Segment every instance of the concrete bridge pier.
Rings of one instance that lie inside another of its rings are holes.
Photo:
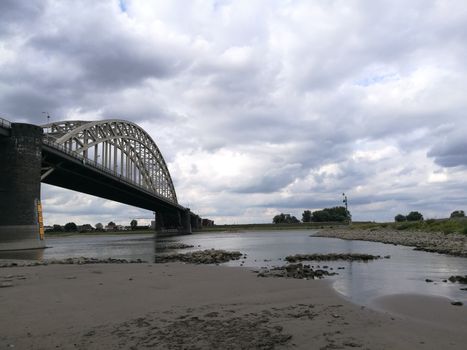
[[[161,211],[156,212],[155,227],[156,233],[164,232],[168,229],[173,229],[171,230],[177,231],[182,234],[192,234],[191,223],[191,213],[189,209],[181,211],[177,211],[169,213]]]
[[[42,136],[42,128],[31,124],[12,123],[10,137],[0,137],[0,250],[14,250],[43,248],[45,245],[43,232],[42,213],[40,199]]]
[[[182,212],[181,213],[181,217],[183,233],[190,234],[192,233],[191,220],[191,214],[190,209],[187,208],[187,209]]]

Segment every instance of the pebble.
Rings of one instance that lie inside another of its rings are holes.
[[[462,302],[458,301],[455,301],[451,302],[451,305],[457,306],[461,306],[464,304]]]

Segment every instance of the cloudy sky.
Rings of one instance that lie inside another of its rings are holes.
[[[467,209],[467,3],[463,0],[442,0],[332,1],[256,0],[138,1],[134,0],[58,1],[0,0],[0,116],[9,120],[41,124],[46,122],[44,110],[55,120],[76,119],[90,120],[116,118],[133,121],[149,132],[163,153],[174,181],[179,202],[201,215],[222,223],[270,222],[274,215],[283,212],[301,217],[302,210],[341,205],[342,191],[348,195],[350,210],[355,220],[393,220],[395,214],[418,210],[426,217],[447,217],[452,210]],[[114,221],[127,224],[132,218],[149,218],[150,212],[43,184],[42,194],[46,224],[69,222],[90,223]]]

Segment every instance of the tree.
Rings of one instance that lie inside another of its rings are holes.
[[[106,225],[110,228],[114,229],[116,226],[116,224],[115,223],[111,221],[112,222],[110,222]]]
[[[133,231],[134,230],[137,228],[138,224],[137,220],[133,219],[132,221],[131,219],[130,226]]]
[[[344,206],[338,206],[340,207],[326,208],[322,210],[314,211],[312,214],[312,221],[317,222],[330,222],[334,221],[339,222],[344,222],[351,219],[351,215]]]
[[[96,224],[95,225],[96,231],[103,231],[103,227],[104,228],[102,223],[98,223]]]
[[[396,215],[394,219],[395,219],[395,222],[402,222],[407,221],[407,217],[401,214],[397,214],[399,215]]]
[[[305,210],[302,215],[302,221],[303,223],[307,222],[311,222],[312,216],[311,211],[309,210]]]
[[[294,223],[299,223],[300,221],[294,216],[289,215],[291,214],[287,214],[281,213],[281,214],[274,216],[273,221],[274,224],[285,223],[289,224]]]
[[[64,227],[65,231],[68,232],[73,232],[77,231],[77,226],[74,222],[70,222],[64,225]]]
[[[417,211],[411,211],[406,217],[407,221],[423,221],[423,215]]]
[[[465,213],[464,210],[456,210],[454,211],[450,214],[450,218],[456,218],[465,217]]]
[[[55,232],[63,232],[64,230],[64,229],[61,225],[55,224],[54,223],[52,231]]]

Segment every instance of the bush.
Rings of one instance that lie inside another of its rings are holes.
[[[397,214],[399,215],[396,215],[394,219],[396,223],[397,222],[402,222],[407,221],[407,217],[401,214]]]
[[[411,211],[406,217],[407,221],[423,221],[423,215],[420,213],[416,211]]]
[[[66,232],[74,232],[78,230],[77,226],[74,222],[70,222],[66,224],[65,224],[64,228]]]
[[[281,214],[274,216],[273,221],[274,224],[284,223],[291,224],[299,223],[300,221],[294,216],[289,215],[291,214],[287,214],[281,213]]]
[[[314,211],[312,214],[312,222],[330,222],[334,221],[339,222],[343,222],[351,219],[350,214],[345,207],[339,206],[341,207],[326,208],[322,210]]]
[[[450,218],[456,218],[465,217],[465,212],[462,210],[457,210],[453,211],[450,215]]]

